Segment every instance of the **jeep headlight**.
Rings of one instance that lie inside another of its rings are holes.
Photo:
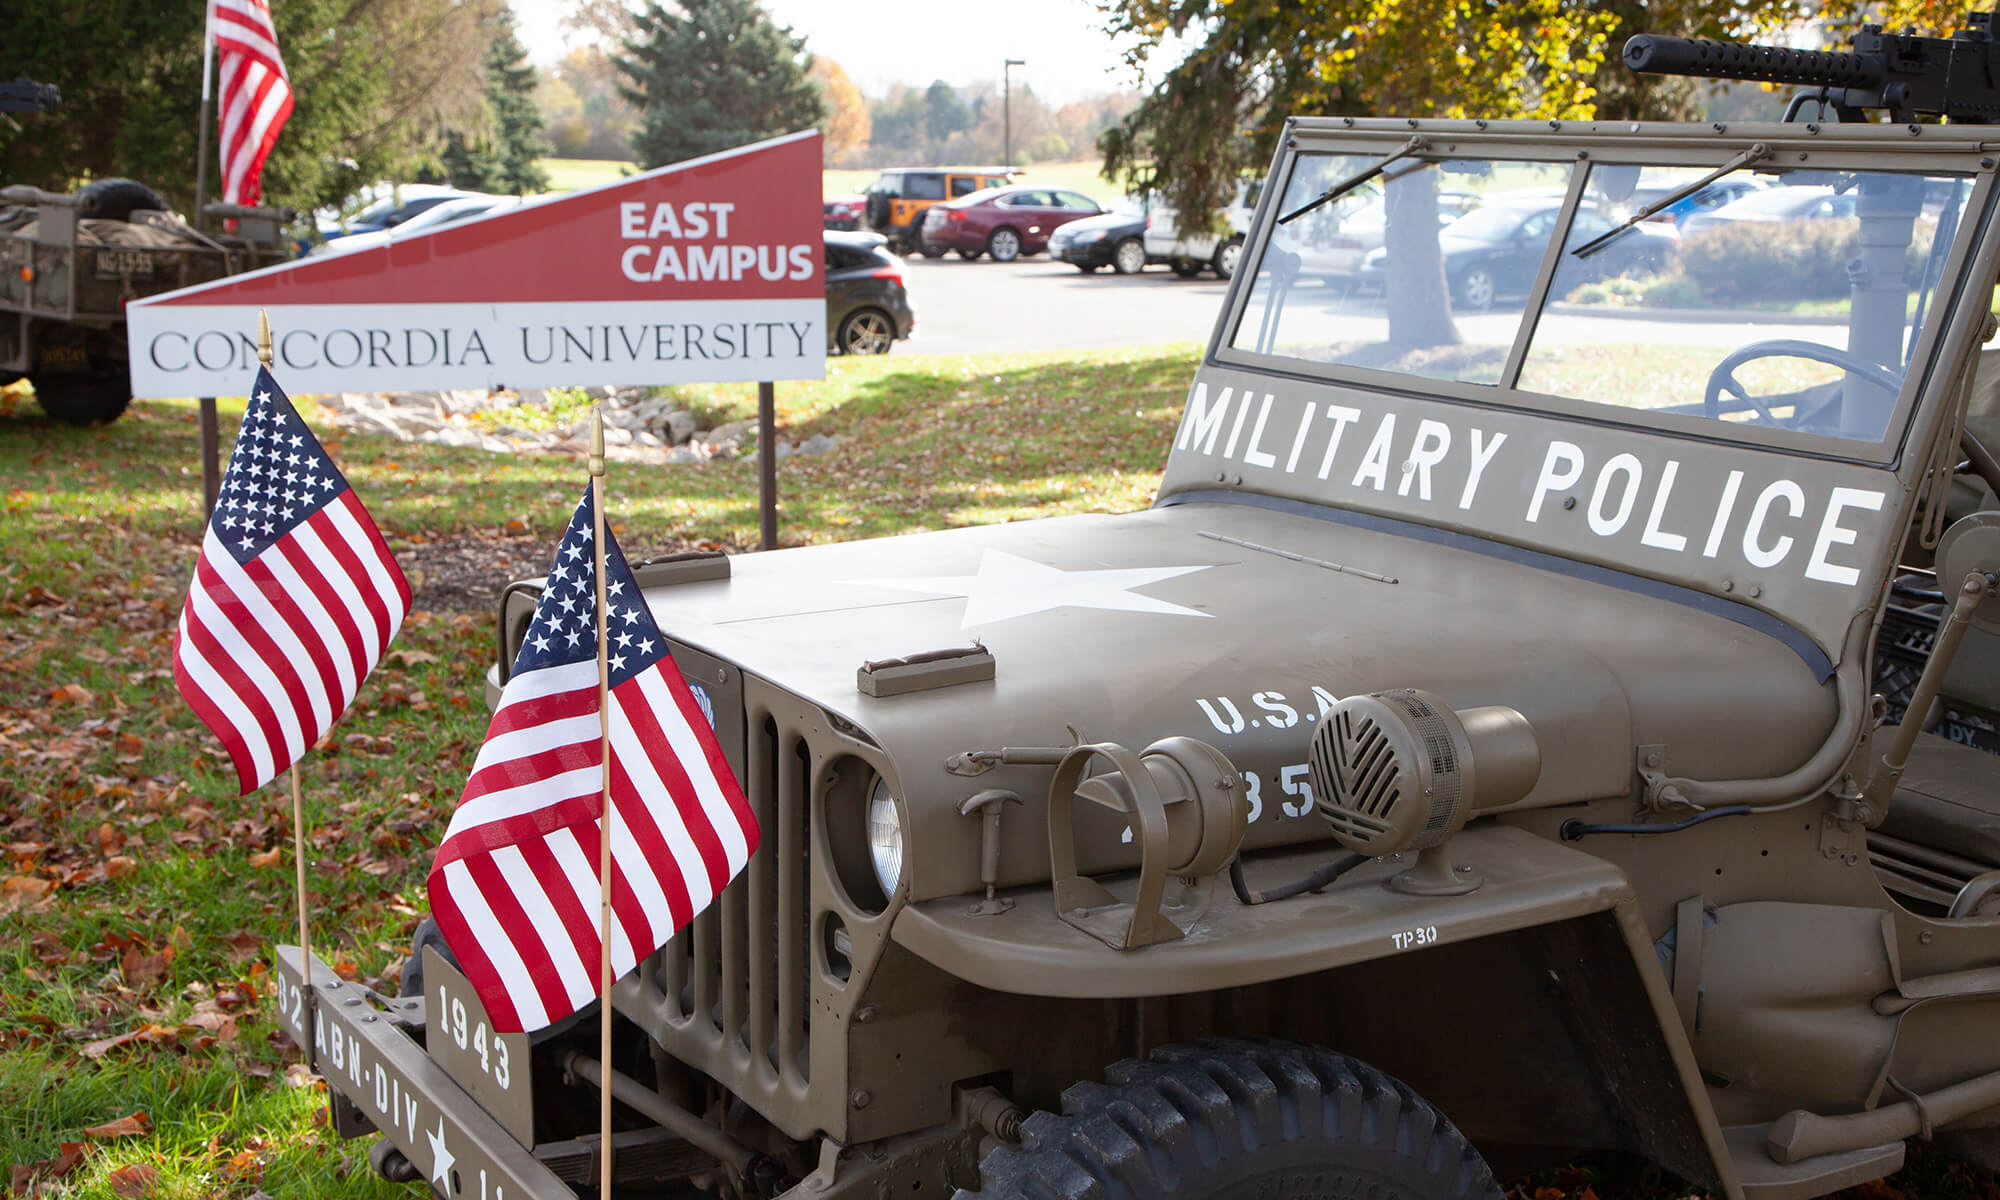
[[[903,879],[904,830],[898,805],[885,780],[877,776],[871,788],[867,809],[868,846],[875,875],[885,897],[893,897]]]

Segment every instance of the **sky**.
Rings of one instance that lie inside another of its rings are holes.
[[[880,96],[894,82],[922,87],[939,78],[957,86],[1001,81],[1003,59],[1014,58],[1026,63],[1009,71],[1013,82],[1029,84],[1041,99],[1056,104],[1135,86],[1090,0],[922,0],[910,5],[887,0],[763,0],[774,19],[806,38],[808,51],[836,60],[867,95]],[[565,50],[558,25],[565,6],[562,0],[510,0],[532,59],[544,65],[557,61]]]

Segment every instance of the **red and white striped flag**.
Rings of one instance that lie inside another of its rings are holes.
[[[208,0],[208,31],[219,51],[219,141],[222,193],[224,202],[254,206],[262,200],[261,173],[265,160],[293,108],[293,97],[279,49],[268,0]]]
[[[267,370],[260,369],[202,545],[173,648],[177,689],[205,724],[220,738],[237,771],[245,795],[291,766],[333,725],[388,647],[410,607],[410,587],[365,509]]]
[[[428,877],[432,911],[446,942],[500,1031],[539,1030],[588,1004],[598,995],[602,768],[597,675],[592,501],[588,490],[565,535],[466,788]],[[618,976],[630,971],[699,913],[746,864],[758,841],[758,827],[702,707],[679,671],[609,530],[605,542],[612,801],[614,805],[612,967]]]

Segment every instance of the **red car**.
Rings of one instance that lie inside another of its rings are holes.
[[[824,199],[823,204],[823,230],[854,231],[860,229],[866,205],[866,197],[856,194]]]
[[[995,261],[1006,262],[1044,250],[1051,233],[1063,224],[1104,212],[1096,202],[1077,192],[1029,185],[1010,185],[976,192],[960,198],[933,205],[925,212],[920,236],[924,254],[933,258],[953,249],[968,261],[989,252]]]

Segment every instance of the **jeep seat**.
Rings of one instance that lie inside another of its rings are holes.
[[[1927,733],[1918,737],[1884,823],[1870,835],[1871,857],[1888,890],[1932,904],[1947,907],[1963,884],[1975,875],[2000,867],[2000,757]]]

